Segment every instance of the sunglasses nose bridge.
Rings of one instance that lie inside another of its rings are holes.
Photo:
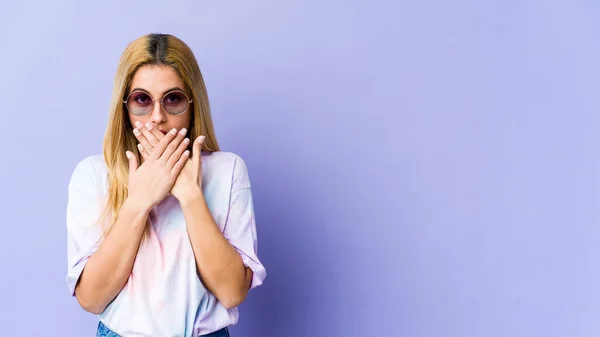
[[[166,117],[166,112],[163,108],[162,103],[162,99],[158,98],[160,99],[152,99],[152,102],[151,109],[149,112],[152,120],[155,121],[161,121],[165,119]]]

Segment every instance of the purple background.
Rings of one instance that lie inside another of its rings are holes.
[[[600,160],[599,152],[600,6],[597,1],[479,1],[164,1],[125,2],[115,1],[3,1],[0,11],[0,103],[0,161],[2,231],[0,235],[0,324],[3,336],[94,336],[97,319],[79,308],[66,289],[65,191],[73,168],[82,157],[100,152],[116,64],[128,41],[150,32],[173,33],[186,41],[196,54],[207,83],[218,137],[223,149],[240,154],[248,164],[254,188],[259,236],[259,253],[269,273],[264,285],[252,292],[241,308],[241,322],[232,329],[233,336],[275,336],[530,337],[600,336]]]

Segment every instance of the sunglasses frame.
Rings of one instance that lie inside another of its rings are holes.
[[[168,92],[164,94],[162,98],[158,99],[154,99],[151,94],[143,90],[136,90],[131,92],[127,96],[123,101],[128,112],[129,112],[136,116],[146,116],[154,110],[156,101],[160,101],[160,105],[162,110],[171,115],[175,116],[180,115],[184,113],[189,109],[190,105],[193,101],[193,99],[190,99],[186,93],[179,89],[175,89]],[[150,98],[152,102],[151,108],[144,114],[135,114],[129,109],[128,102],[129,98],[136,93],[142,93],[147,94]],[[187,100],[188,106],[182,112],[178,113],[171,113],[166,110],[164,106],[163,101],[169,94],[176,93],[174,92],[181,93]]]

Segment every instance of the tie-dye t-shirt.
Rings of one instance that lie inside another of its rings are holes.
[[[118,295],[98,317],[107,327],[124,337],[136,336],[187,337],[203,335],[237,323],[238,319],[238,308],[226,309],[218,301],[203,285],[198,276],[195,260],[187,231],[183,212],[177,199],[170,195],[153,208],[150,214],[150,236],[142,241],[128,281]],[[203,193],[213,218],[225,237],[239,253],[245,265],[254,271],[251,288],[261,285],[266,276],[265,268],[257,257],[257,237],[250,181],[245,163],[239,156],[229,152],[202,152]],[[66,280],[71,294],[75,296],[75,287],[87,261],[97,248],[103,228],[96,222],[104,208],[108,188],[107,167],[101,154],[82,159],[73,171],[68,188],[67,223],[68,245],[68,270]]]

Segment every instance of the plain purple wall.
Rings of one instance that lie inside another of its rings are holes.
[[[150,32],[172,33],[184,39],[195,51],[208,87],[217,134],[223,149],[240,154],[247,162],[254,188],[259,238],[259,254],[269,271],[265,284],[251,293],[241,308],[241,322],[231,330],[234,337],[284,336],[519,337],[591,337],[600,335],[600,158],[599,154],[600,6],[597,1],[480,1],[163,1],[109,1],[3,1],[0,11],[0,175],[2,191],[0,195],[0,330],[5,336],[94,336],[97,319],[79,308],[66,289],[66,189],[73,167],[85,156],[100,152],[116,65],[128,41]]]

